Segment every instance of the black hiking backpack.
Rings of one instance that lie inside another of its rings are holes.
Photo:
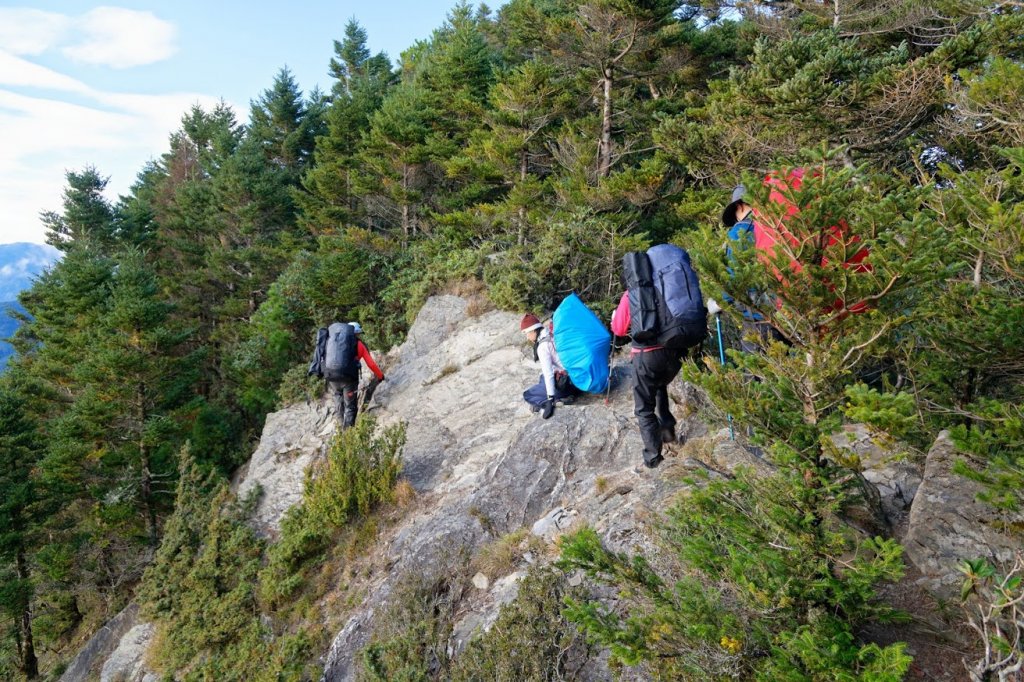
[[[630,330],[633,341],[642,346],[658,345],[669,349],[682,350],[698,345],[707,334],[707,314],[696,273],[692,267],[688,253],[680,247],[669,244],[661,244],[650,248],[646,253],[633,252],[626,255],[623,260],[630,307]]]
[[[357,351],[358,340],[354,328],[348,324],[336,322],[330,325],[323,355],[322,370],[324,378],[330,381],[357,381],[359,377],[360,366]]]
[[[325,326],[318,329],[312,360],[307,371],[307,376],[315,376],[319,378],[324,378],[323,366],[329,332]]]
[[[630,313],[630,337],[639,344],[651,344],[656,340],[658,331],[657,302],[650,260],[645,252],[629,252],[623,256],[623,265],[627,288]]]

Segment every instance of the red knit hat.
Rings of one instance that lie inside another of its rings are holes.
[[[521,331],[526,332],[532,331],[536,329],[540,329],[542,325],[538,317],[530,313],[526,313],[523,317],[520,324]]]

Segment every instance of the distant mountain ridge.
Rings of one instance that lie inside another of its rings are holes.
[[[0,371],[6,365],[7,359],[13,352],[13,348],[3,340],[9,338],[18,327],[18,322],[10,312],[14,311],[25,312],[17,302],[18,293],[32,286],[34,278],[59,259],[60,252],[50,246],[21,242],[23,243],[0,244]]]

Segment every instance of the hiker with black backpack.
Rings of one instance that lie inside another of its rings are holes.
[[[359,323],[354,321],[346,323],[335,322],[328,327],[319,329],[313,358],[307,374],[324,378],[333,397],[336,419],[340,420],[343,429],[354,425],[358,410],[358,386],[362,360],[375,376],[375,380],[367,389],[367,395],[385,378],[361,339],[362,329]]]
[[[523,394],[524,400],[529,403],[534,412],[540,412],[543,419],[549,419],[553,414],[556,402],[560,402],[564,405],[572,404],[580,391],[573,384],[561,362],[554,345],[552,328],[544,325],[536,315],[528,313],[521,320],[520,329],[532,345],[534,361],[541,364],[542,373],[537,384],[527,389]]]
[[[644,445],[643,460],[645,468],[655,468],[663,461],[662,450],[663,443],[674,442],[676,421],[670,410],[667,387],[678,374],[684,357],[692,350],[700,346],[707,334],[707,313],[696,274],[685,249],[669,244],[653,246],[646,252],[632,252],[625,255],[623,261],[627,289],[612,317],[612,333],[619,337],[630,336],[633,374],[635,411]]]

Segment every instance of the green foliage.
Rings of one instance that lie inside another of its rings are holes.
[[[846,397],[848,401],[844,407],[844,413],[848,419],[873,426],[897,438],[908,437],[920,424],[914,398],[911,394],[904,392],[891,393],[878,391],[863,384],[854,384],[846,388]]]
[[[626,600],[616,611],[591,600],[568,599],[567,617],[581,626],[594,641],[608,647],[614,659],[626,665],[644,664],[653,674],[666,679],[723,679],[736,676],[760,679],[901,679],[911,662],[900,643],[884,649],[855,639],[860,624],[895,616],[889,609],[875,602],[874,589],[880,582],[898,579],[902,575],[901,548],[896,542],[879,538],[859,541],[852,531],[829,520],[824,529],[818,521],[817,501],[808,498],[801,474],[780,473],[762,479],[741,470],[735,480],[710,482],[673,506],[661,533],[666,548],[681,568],[661,576],[644,557],[618,554],[605,549],[594,531],[586,528],[569,537],[563,545],[561,566],[586,570],[592,577],[616,587]],[[828,558],[833,556],[849,557],[840,566]],[[838,501],[841,493],[837,484],[830,489]]]
[[[30,510],[2,536],[31,542],[28,579],[3,573],[19,609],[27,598],[41,652],[63,647],[127,600],[159,535],[183,533],[178,513],[168,516],[181,446],[189,438],[192,458],[227,475],[244,455],[267,410],[317,395],[304,373],[316,328],[335,319],[359,319],[374,350],[399,342],[426,297],[474,283],[473,294],[510,310],[554,307],[571,290],[606,316],[621,289],[618,266],[624,252],[671,240],[691,249],[707,297],[725,292],[757,310],[788,338],[761,354],[730,354],[730,366],[685,371],[722,409],[749,426],[781,471],[778,495],[815,522],[799,531],[783,513],[758,507],[798,547],[808,570],[834,574],[814,589],[802,566],[768,555],[761,580],[782,590],[780,574],[796,570],[793,585],[851,609],[848,590],[871,602],[866,587],[842,574],[832,554],[840,509],[859,500],[840,482],[856,476],[830,440],[846,418],[924,450],[937,432],[948,428],[964,457],[963,474],[984,484],[983,499],[1001,509],[1020,509],[1022,473],[1024,126],[1019,105],[1024,57],[1024,13],[976,1],[771,3],[768,9],[716,1],[512,0],[495,13],[460,4],[429,38],[404,51],[397,73],[384,53],[371,54],[367,34],[354,20],[333,48],[331,94],[303,93],[286,68],[253,100],[247,126],[226,104],[191,108],[170,138],[168,153],[144,166],[130,192],[115,204],[103,198],[106,179],[92,167],[70,174],[59,211],[45,213],[48,239],[65,253],[60,261],[21,297],[30,317],[14,341],[20,410],[42,435],[27,470],[18,454],[0,472],[13,500],[32,489]],[[749,643],[774,663],[763,676],[851,674],[884,679],[905,655],[896,647],[872,649],[837,621],[800,610],[774,638],[737,626],[743,588],[697,583],[676,601],[717,619],[695,621],[688,640],[707,644],[693,654],[718,676],[750,661]],[[262,623],[237,621],[235,636],[215,632],[215,622],[188,633],[183,620],[164,615],[165,635],[182,644],[182,659],[167,658],[210,677],[242,676],[257,669],[239,661],[247,646],[266,664],[257,678],[316,648],[319,634],[303,630],[273,638]],[[366,487],[354,500],[339,488],[297,515],[293,533],[259,585],[270,602],[315,591],[307,578],[333,538],[331,524],[360,524],[384,488],[340,465]],[[224,498],[216,519],[200,507],[189,538],[166,543],[201,563],[226,589],[196,591],[244,607],[254,599],[210,562],[251,577],[258,553]],[[793,236],[770,259],[750,248],[726,262],[718,218],[729,189],[742,176],[760,218]],[[421,671],[430,634],[378,650],[383,669]],[[806,168],[804,184],[779,191],[797,212],[770,197],[763,173],[793,162]],[[701,569],[739,579],[725,559]],[[373,534],[373,522],[350,529],[357,545]],[[203,582],[183,566],[168,584]],[[201,649],[204,628],[213,628],[217,655]],[[850,540],[858,556],[886,550]],[[870,270],[849,262],[866,247]],[[0,653],[0,676],[17,656]],[[0,646],[17,648],[8,627]],[[198,539],[212,532],[220,549]]]
[[[321,465],[308,472],[302,504],[291,508],[282,521],[280,538],[268,551],[267,565],[260,573],[260,597],[267,605],[278,605],[289,598],[306,583],[317,562],[336,540],[340,530],[357,519],[368,516],[374,508],[392,501],[394,487],[401,469],[400,453],[405,441],[404,426],[393,426],[374,437],[375,420],[364,416],[359,419],[354,427],[342,431],[337,435]]]
[[[44,212],[42,216],[43,223],[47,226],[47,243],[65,252],[77,248],[108,249],[114,246],[117,236],[116,214],[114,209],[102,195],[109,178],[103,178],[95,168],[90,166],[79,173],[72,171],[66,173],[67,187],[63,195],[63,210],[61,214],[51,211]]]
[[[519,584],[517,598],[502,607],[497,619],[487,632],[474,637],[456,658],[449,679],[461,682],[477,680],[493,680],[497,682],[539,681],[575,679],[594,655],[575,627],[562,616],[563,602],[566,598],[582,599],[583,589],[569,587],[565,575],[551,567],[531,569]]]
[[[278,388],[284,373],[305,359],[307,366],[319,326],[327,326],[334,321],[360,320],[366,329],[367,343],[391,340],[386,330],[374,326],[371,302],[384,285],[375,276],[392,250],[385,244],[361,243],[357,237],[321,237],[317,251],[300,251],[272,285],[267,299],[253,317],[230,356],[228,365],[238,386],[237,391],[241,404],[255,413],[265,413],[281,402]]]
[[[252,510],[245,503],[239,504],[223,482],[197,465],[186,450],[181,457],[182,467],[178,483],[176,512],[168,522],[162,543],[137,592],[145,617],[156,622],[157,632],[152,649],[153,662],[162,670],[186,680],[224,679],[237,680],[305,680],[313,672],[307,664],[313,655],[311,635],[304,630],[278,636],[260,616],[256,591],[265,547],[247,523]]]
[[[305,362],[293,367],[284,374],[278,388],[278,408],[301,402],[309,403],[321,398],[324,392],[324,380],[308,374],[308,366]]]
[[[574,291],[588,301],[604,301],[607,306],[622,289],[617,269],[625,252],[645,249],[648,243],[645,236],[633,233],[631,224],[620,217],[593,215],[588,212],[552,221],[543,237],[532,247],[509,249],[483,267],[484,281],[488,284],[492,301],[500,307],[511,309],[554,308],[562,298]]]
[[[981,658],[971,663],[965,661],[972,679],[1000,678],[1011,679],[1013,674],[1024,666],[1024,606],[1024,554],[1019,551],[1003,573],[985,559],[964,561],[959,568],[965,577],[961,593],[968,615],[968,623],[981,637],[983,646]]]
[[[731,352],[726,368],[712,362],[703,373],[685,369],[686,378],[704,387],[725,410],[743,423],[752,425],[767,442],[788,445],[814,467],[823,465],[825,444],[843,421],[839,406],[848,401],[847,388],[860,383],[859,377],[875,367],[876,359],[897,355],[905,325],[916,324],[932,314],[925,304],[955,266],[942,228],[925,207],[926,189],[898,185],[883,177],[864,177],[863,171],[833,167],[830,154],[818,155],[804,173],[800,188],[787,170],[775,177],[787,179],[779,192],[751,177],[747,182],[759,220],[779,231],[773,257],[752,248],[737,248],[727,262],[719,236],[706,227],[688,239],[710,297],[718,288],[761,315],[787,339],[788,344],[775,343],[763,354]],[[725,313],[740,318],[734,306]]]
[[[0,608],[0,637],[8,643],[13,640],[15,647],[4,647],[17,653],[9,658],[0,652],[0,672],[6,670],[13,679],[14,669],[32,679],[38,672],[38,662],[34,643],[32,604],[34,589],[28,563],[39,538],[32,537],[38,519],[32,517],[39,496],[30,472],[40,455],[41,445],[37,426],[31,418],[16,381],[2,381],[0,385]]]
[[[977,420],[971,425],[958,425],[952,429],[950,434],[959,451],[969,458],[965,461],[958,462],[955,471],[984,485],[985,489],[979,498],[1001,510],[1018,511],[1024,508],[1024,408],[1018,404],[1010,404],[994,400],[983,400],[976,404]],[[1024,528],[1009,529],[1017,536],[1024,535]]]
[[[370,643],[362,652],[362,665],[357,674],[357,679],[367,682],[408,682],[447,679],[451,664],[448,646],[460,604],[470,586],[469,577],[465,570],[465,557],[451,557],[435,562],[436,570],[427,572],[420,571],[404,575],[394,589],[388,605],[375,619],[375,629]]]
[[[931,202],[946,229],[945,238],[957,248],[957,270],[930,303],[935,313],[920,327],[924,342],[914,357],[919,373],[917,390],[925,394],[927,414],[940,426],[949,426],[949,411],[960,415],[950,435],[971,461],[958,470],[987,485],[984,499],[1003,509],[1021,509],[1024,478],[1024,440],[1020,404],[1024,396],[1024,315],[1020,301],[1024,293],[1024,203],[1024,181],[1020,175],[1024,165],[1024,147],[999,151],[1005,168],[957,174],[954,186],[932,196]]]

